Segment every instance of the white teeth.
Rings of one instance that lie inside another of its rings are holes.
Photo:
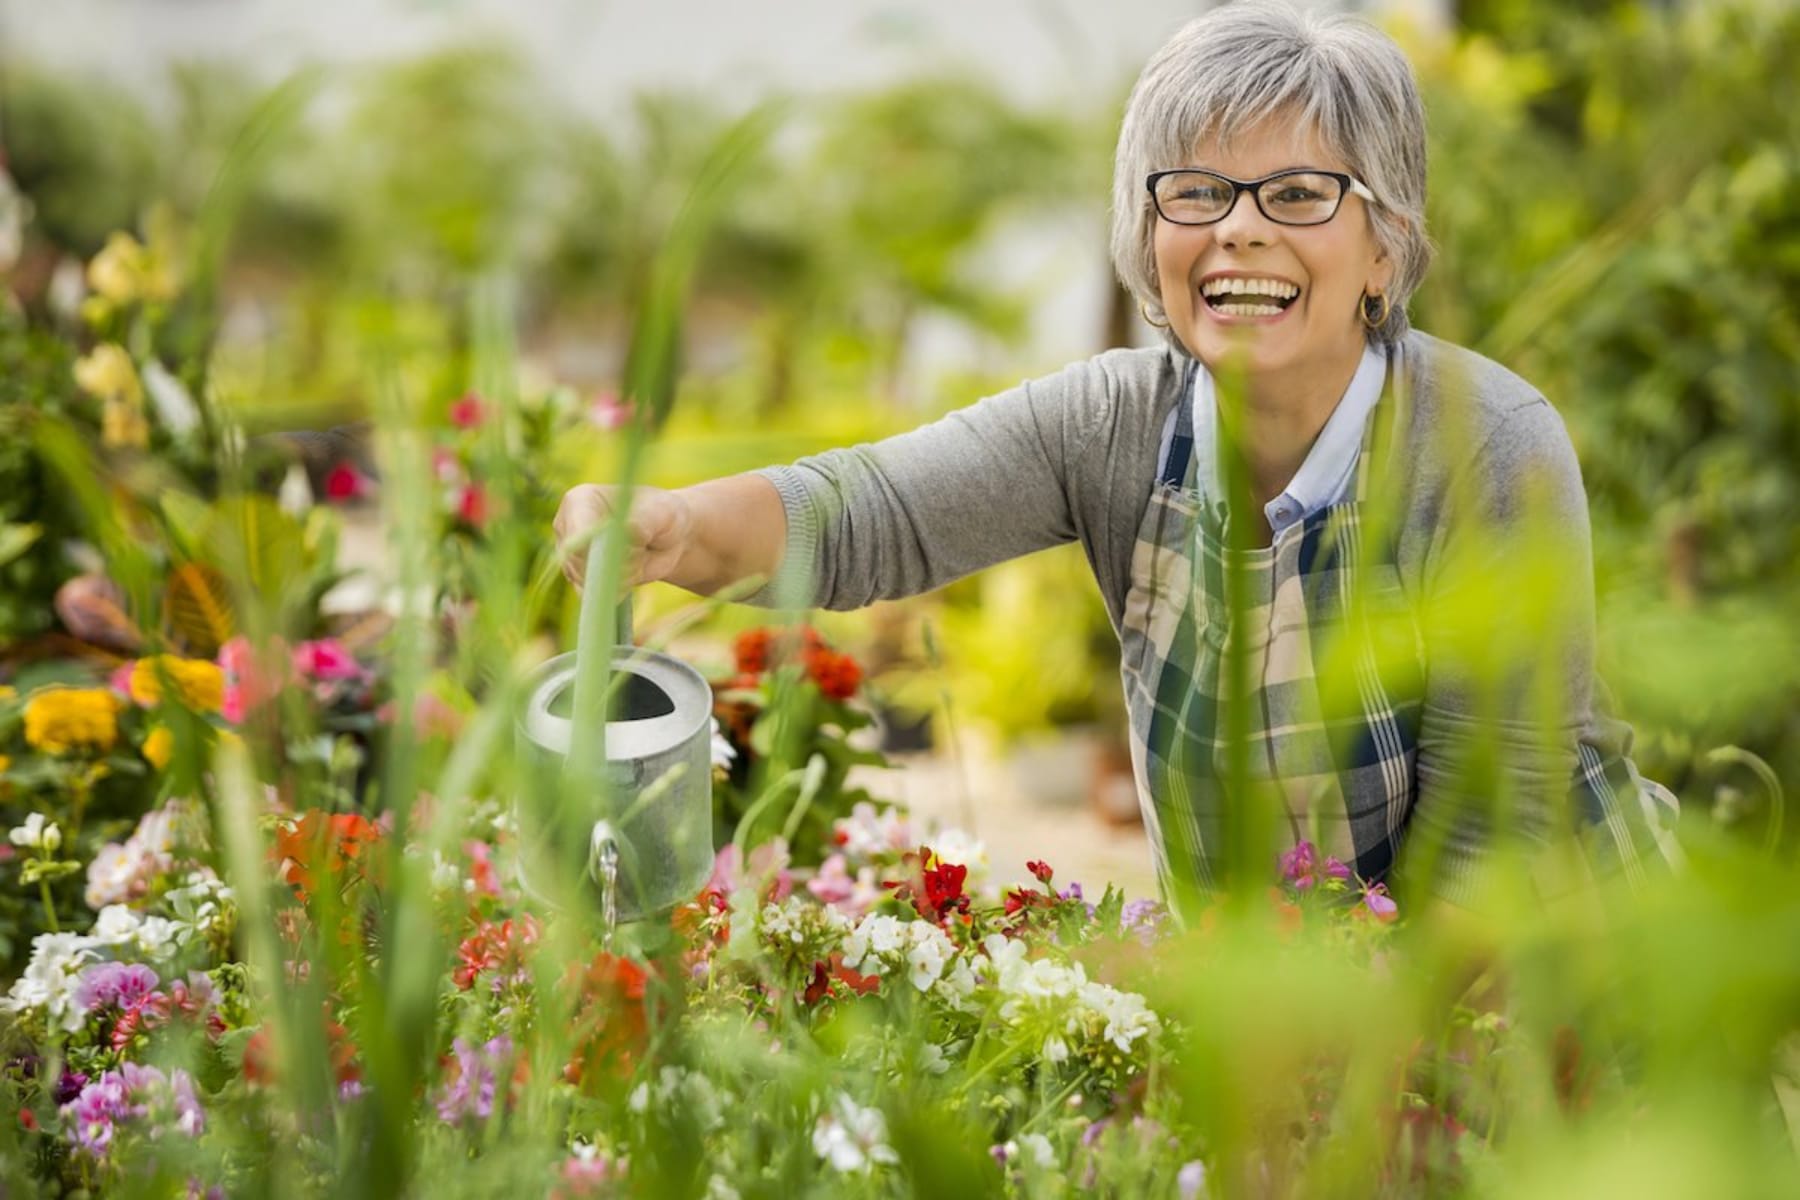
[[[1219,277],[1206,282],[1202,289],[1203,295],[1210,297],[1226,294],[1238,294],[1263,295],[1285,300],[1297,296],[1300,288],[1288,282],[1271,278]]]
[[[1284,311],[1281,307],[1273,305],[1234,304],[1214,305],[1215,310],[1226,315],[1252,317],[1274,316]]]

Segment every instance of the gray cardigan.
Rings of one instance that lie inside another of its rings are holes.
[[[1593,592],[1588,513],[1577,460],[1560,417],[1540,393],[1509,370],[1481,356],[1414,331],[1392,347],[1384,409],[1392,403],[1392,445],[1376,458],[1373,485],[1395,514],[1393,552],[1401,587],[1419,619],[1427,679],[1418,761],[1420,795],[1454,787],[1449,770],[1484,728],[1501,734],[1507,783],[1541,802],[1568,786],[1580,739],[1621,750],[1622,731],[1592,710]],[[1082,543],[1116,632],[1124,610],[1135,538],[1150,497],[1164,424],[1179,395],[1187,360],[1168,347],[1110,351],[978,402],[916,430],[870,445],[832,451],[763,472],[781,494],[788,525],[783,569],[752,602],[848,609],[923,592],[1000,561],[1073,540]],[[1474,661],[1505,627],[1508,603],[1543,591],[1542,580],[1555,579],[1557,680],[1547,693],[1543,672],[1521,666],[1497,681]],[[1524,579],[1527,506],[1539,575]],[[1536,832],[1547,811],[1530,803],[1519,806],[1524,824]]]

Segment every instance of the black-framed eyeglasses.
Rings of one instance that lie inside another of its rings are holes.
[[[1242,181],[1213,172],[1194,169],[1174,169],[1151,173],[1145,182],[1159,217],[1177,225],[1202,226],[1222,220],[1234,207],[1240,194],[1249,191],[1262,214],[1275,223],[1294,226],[1320,225],[1334,218],[1346,193],[1353,193],[1374,204],[1375,196],[1367,186],[1349,174],[1309,169],[1283,171],[1257,180]]]

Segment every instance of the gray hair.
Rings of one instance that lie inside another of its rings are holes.
[[[1409,329],[1405,308],[1430,263],[1431,247],[1424,228],[1426,155],[1424,115],[1412,69],[1398,46],[1379,30],[1357,18],[1303,11],[1279,0],[1227,4],[1186,24],[1148,62],[1130,97],[1116,150],[1111,243],[1113,264],[1122,283],[1148,313],[1163,316],[1153,249],[1155,212],[1143,182],[1151,171],[1185,165],[1200,142],[1214,139],[1222,145],[1271,118],[1295,116],[1378,197],[1368,208],[1373,236],[1395,265],[1388,319],[1367,334],[1374,344],[1394,342]]]

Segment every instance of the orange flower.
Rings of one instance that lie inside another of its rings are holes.
[[[382,831],[375,824],[356,814],[327,814],[310,809],[291,826],[277,829],[274,853],[280,878],[294,888],[300,898],[306,901],[315,882],[314,870],[322,868],[327,874],[337,876],[349,868],[364,872],[370,860],[367,849],[379,843]]]
[[[573,965],[565,981],[579,987],[581,994],[574,1020],[576,1049],[563,1074],[567,1081],[578,1085],[597,1068],[610,1065],[621,1075],[628,1074],[635,1058],[647,1043],[648,1022],[645,1004],[647,971],[635,962],[603,951],[584,969]]]

